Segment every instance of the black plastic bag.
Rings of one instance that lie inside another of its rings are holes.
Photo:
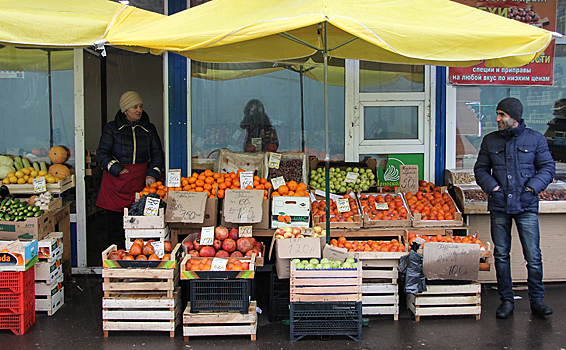
[[[426,279],[423,270],[423,256],[417,252],[417,251],[421,243],[413,242],[409,255],[402,256],[399,263],[399,272],[401,276],[402,285],[403,285],[405,293],[412,294],[422,293],[426,291]]]

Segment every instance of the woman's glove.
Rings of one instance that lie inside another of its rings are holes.
[[[146,187],[148,187],[152,184],[156,182],[156,179],[151,176],[147,176],[145,180]]]

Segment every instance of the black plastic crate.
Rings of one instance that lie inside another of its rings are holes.
[[[290,304],[290,341],[293,342],[310,335],[323,336],[347,336],[356,341],[362,340],[362,302],[294,302]]]
[[[273,267],[270,277],[270,306],[269,321],[274,322],[286,319],[289,319],[290,289],[290,279],[278,279],[277,274],[275,267]]]
[[[238,311],[243,314],[247,314],[250,303],[250,299],[253,279],[217,280],[206,280],[197,279],[190,280],[189,287],[190,287],[189,296],[192,313],[216,311]]]

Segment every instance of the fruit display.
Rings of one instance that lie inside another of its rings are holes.
[[[424,243],[421,243],[421,249],[423,244],[429,242],[440,242],[453,243],[476,244],[480,244],[480,250],[488,250],[484,243],[475,236],[470,234],[464,237],[458,236],[443,236],[439,234],[430,236],[424,235],[419,235],[413,232],[408,232],[408,241],[410,246],[417,238],[424,240]]]
[[[362,210],[366,216],[365,219],[371,220],[407,220],[408,212],[407,208],[400,194],[379,194],[373,195],[360,195],[359,199]],[[386,204],[388,209],[378,209],[380,204]]]
[[[356,259],[352,258],[347,258],[343,261],[329,260],[328,258],[316,259],[318,258],[314,258],[307,260],[293,259],[292,262],[294,262],[297,270],[314,270],[312,269],[333,270],[357,269],[357,263]]]
[[[363,191],[368,191],[371,185],[375,182],[376,176],[370,168],[348,167],[343,170],[338,167],[331,167],[329,170],[329,177],[330,193],[345,193],[349,190],[356,190],[360,189]],[[311,171],[310,176],[310,186],[315,189],[325,191],[326,187],[325,183],[326,179],[325,169],[321,167]],[[351,182],[347,179],[348,172],[358,174],[356,179]]]
[[[222,258],[235,257],[250,257],[254,254],[258,257],[262,256],[264,247],[262,243],[256,240],[252,237],[239,237],[239,230],[234,228],[229,231],[226,227],[219,226],[214,229],[214,238],[213,245],[204,245],[200,244],[200,240],[201,234],[198,235],[194,241],[188,240],[182,243],[186,246],[189,255],[192,257],[218,257]]]
[[[279,169],[273,168],[268,168],[268,174],[267,179],[271,180],[280,176],[282,176],[287,181],[294,181],[299,183],[303,181],[303,160],[299,159],[284,159],[287,157],[283,156],[282,157],[279,164]]]
[[[35,178],[44,177],[47,184],[54,183],[67,177],[70,173],[63,178],[63,170],[60,170],[55,174],[60,176],[61,178],[49,173],[47,165],[45,162],[35,162],[31,163],[28,159],[17,156],[12,159],[6,156],[0,156],[3,165],[0,166],[1,170],[0,175],[3,184],[32,184]],[[62,165],[60,166],[64,167],[69,170],[66,166]],[[11,161],[13,165],[8,165]]]
[[[28,218],[33,217],[37,217],[41,216],[45,212],[38,207],[39,206],[29,205],[26,201],[21,201],[16,198],[6,198],[1,201],[0,207],[0,221],[24,221]]]
[[[192,258],[188,259],[185,265],[187,271],[210,271],[213,259],[205,257],[203,258]],[[227,259],[225,271],[246,271],[250,269],[250,263],[246,261],[242,261],[238,259],[232,257]]]
[[[143,194],[140,199],[132,203],[131,209],[127,212],[131,216],[143,216],[144,214],[144,210],[146,203],[146,201],[148,197],[153,198],[160,198],[159,194],[155,193],[150,193],[148,194]],[[161,200],[159,204],[159,208],[166,208],[167,204],[165,201]]]
[[[279,228],[275,231],[274,236],[276,239],[293,238],[299,238],[320,237],[326,235],[326,231],[319,226],[314,226],[314,232],[312,236],[308,235],[306,236],[301,233],[301,229],[307,228],[305,227],[283,227]]]
[[[330,222],[354,222],[354,216],[360,214],[361,214],[355,200],[351,194],[343,195],[341,199],[347,199],[349,203],[350,211],[340,212],[339,213],[337,203],[333,199],[329,199],[330,205]],[[326,202],[323,198],[322,200],[316,200],[311,203],[311,207],[313,218],[317,217],[320,218],[320,222],[326,222]]]
[[[469,188],[462,191],[464,195],[466,203],[467,202],[487,202],[487,196],[484,191],[480,188],[478,187],[477,189],[473,189]]]
[[[405,246],[397,239],[392,239],[389,241],[378,240],[356,241],[349,241],[344,237],[342,236],[337,239],[333,239],[330,241],[330,245],[341,248],[346,248],[350,252],[405,252],[406,250]]]
[[[405,199],[410,211],[412,214],[421,213],[421,220],[454,220],[454,214],[458,211],[451,197],[447,192],[441,193],[441,188],[435,187],[431,189],[431,187],[427,185],[427,192],[419,191],[413,194],[409,192],[405,193]]]
[[[107,259],[114,260],[154,260],[167,261],[171,260],[172,245],[170,241],[164,241],[164,251],[165,253],[161,259],[156,253],[152,243],[156,241],[150,239],[146,243],[141,239],[136,239],[128,251],[122,249],[115,251],[110,252]]]
[[[279,186],[278,188],[273,191],[271,195],[272,197],[277,196],[292,196],[307,197],[310,195],[307,191],[307,185],[301,182],[299,183],[293,180],[292,180],[283,185]]]

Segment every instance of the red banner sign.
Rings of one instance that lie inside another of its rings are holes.
[[[486,68],[484,62],[471,67],[449,67],[449,82],[454,85],[542,85],[547,86],[553,84],[554,48],[554,41],[547,48],[544,53],[527,65],[516,68]],[[496,0],[486,1],[464,0],[453,0],[453,1],[478,8],[485,11],[529,24],[551,31],[555,31],[556,25],[556,6],[557,0]]]

